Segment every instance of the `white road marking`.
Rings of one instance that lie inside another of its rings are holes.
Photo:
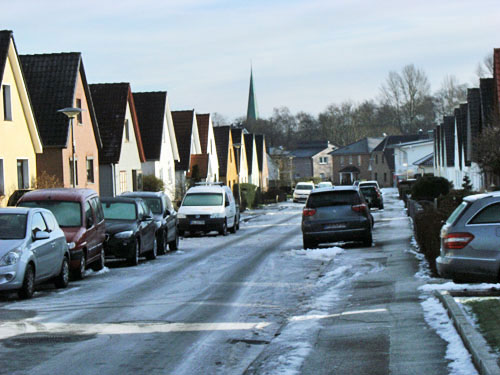
[[[383,312],[387,312],[387,309],[383,308],[383,309],[360,310],[358,311],[349,311],[335,314],[315,315],[310,315],[296,316],[289,319],[291,321],[298,321],[315,320],[336,317],[354,315],[363,314],[378,313]]]

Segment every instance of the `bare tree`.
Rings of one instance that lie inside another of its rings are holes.
[[[441,87],[435,94],[436,112],[437,118],[440,119],[446,115],[452,115],[455,108],[467,100],[467,84],[461,84],[458,80],[454,75],[447,75],[443,80]]]
[[[429,104],[428,98],[430,97],[430,86],[427,76],[423,70],[416,68],[412,63],[402,68],[401,73],[390,71],[385,84],[381,86],[382,99],[382,103],[392,107],[399,128],[402,133],[407,133],[415,131],[420,127],[422,122],[428,120],[425,112]]]
[[[488,54],[488,55],[484,57],[482,62],[479,62],[476,68],[476,73],[479,79],[480,78],[484,78],[491,77],[493,76],[494,68],[494,61],[493,54]]]
[[[214,126],[219,126],[228,125],[229,123],[226,117],[221,114],[217,112],[215,112],[211,114],[211,116],[212,122]]]

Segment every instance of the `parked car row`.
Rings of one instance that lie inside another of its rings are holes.
[[[164,193],[140,192],[128,193],[118,197],[100,199],[96,192],[90,189],[43,189],[26,192],[17,203],[18,207],[0,209],[0,290],[17,290],[21,298],[28,298],[32,296],[36,284],[52,279],[57,287],[67,287],[70,274],[76,279],[83,278],[87,267],[97,271],[104,267],[106,258],[125,258],[130,265],[136,265],[142,255],[151,260],[159,254],[164,254],[168,248],[176,250],[179,244],[179,238],[177,214],[168,197]]]

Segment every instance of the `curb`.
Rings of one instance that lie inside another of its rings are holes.
[[[460,308],[448,291],[435,291],[434,294],[441,302],[447,310],[448,314],[452,320],[456,329],[460,336],[465,346],[471,354],[473,362],[476,368],[481,375],[500,375],[500,367],[498,366],[496,357],[491,354],[487,349],[489,346],[484,338],[468,321]]]

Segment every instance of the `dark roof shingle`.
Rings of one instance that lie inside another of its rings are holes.
[[[210,114],[197,114],[196,116],[199,136],[202,153],[207,153],[208,135],[209,130],[209,126]]]
[[[219,165],[219,174],[222,178],[227,176],[228,160],[228,156],[230,136],[230,126],[219,126],[214,128],[214,134],[216,146]]]
[[[186,110],[182,111],[172,111],[172,116],[178,149],[180,160],[175,162],[175,170],[181,170],[188,171],[189,169],[191,146],[191,141],[193,126],[194,117],[195,113],[194,110]]]
[[[7,59],[11,39],[13,35],[12,31],[8,30],[1,30],[0,33],[0,84],[2,81]]]

